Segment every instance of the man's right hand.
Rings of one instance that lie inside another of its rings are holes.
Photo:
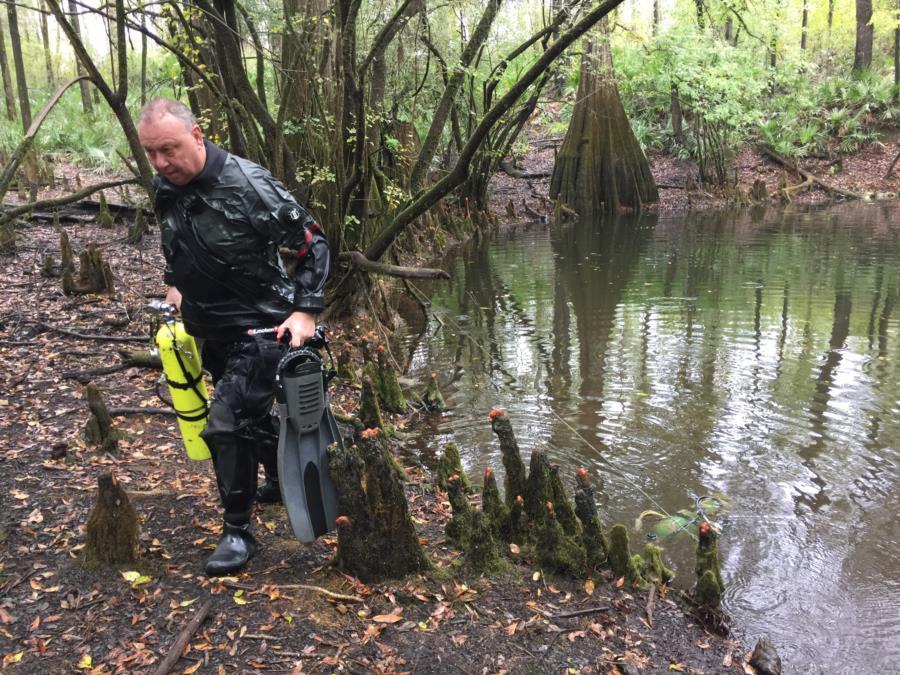
[[[165,303],[175,306],[176,310],[180,311],[181,304],[182,300],[182,295],[175,286],[169,286],[165,298]]]

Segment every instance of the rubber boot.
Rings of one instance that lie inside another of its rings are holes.
[[[249,524],[239,525],[233,525],[226,522],[221,536],[214,552],[207,561],[205,569],[207,575],[212,577],[228,575],[239,571],[245,566],[256,552],[257,548],[256,540],[251,533]]]
[[[266,476],[264,483],[257,488],[256,495],[256,502],[265,504],[282,503],[280,485],[277,479],[273,479]]]

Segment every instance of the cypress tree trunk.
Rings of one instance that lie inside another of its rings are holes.
[[[856,40],[854,57],[853,72],[857,73],[871,67],[874,29],[870,22],[872,18],[872,0],[856,0]]]
[[[7,115],[8,120],[15,120],[17,117],[17,112],[15,100],[15,91],[12,82],[5,42],[4,29],[0,20],[0,71],[2,74]]]
[[[46,13],[42,12],[40,15],[40,30],[45,60],[45,64],[47,76],[47,85],[50,90],[54,89],[55,81],[52,62],[52,54],[50,46],[48,22]],[[43,1],[40,8],[45,9]]]
[[[555,165],[550,188],[550,196],[571,206],[582,216],[604,213],[616,213],[625,210],[640,211],[646,204],[658,201],[658,192],[647,160],[631,129],[619,95],[612,64],[607,25],[604,18],[597,33],[587,41],[582,58],[581,77],[573,116]]]
[[[69,14],[69,19],[72,25],[75,35],[81,40],[81,36],[79,16],[79,9],[74,0],[68,0]],[[92,104],[89,87],[89,82],[84,79],[79,82],[83,112],[87,114],[92,112]],[[77,76],[82,76],[86,74],[84,66],[78,58],[75,59]]]
[[[31,113],[23,55],[17,17],[16,3],[11,0],[7,0],[7,6],[11,46],[15,66],[19,104],[24,132],[26,133],[31,124]]]

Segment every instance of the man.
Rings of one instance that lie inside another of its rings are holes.
[[[201,342],[204,367],[211,373],[215,387],[208,423],[202,435],[210,449],[224,512],[223,533],[205,568],[208,576],[227,575],[243,568],[256,551],[256,542],[249,528],[254,495],[261,501],[280,500],[277,478],[277,427],[271,414],[277,365],[283,353],[281,338],[289,332],[291,347],[298,347],[314,334],[317,313],[324,308],[324,288],[330,265],[328,245],[317,224],[270,173],[256,164],[233,155],[205,140],[193,114],[180,102],[160,98],[147,104],[139,114],[138,135],[149,160],[158,173],[153,182],[165,261],[166,300],[180,309],[187,331]],[[290,275],[279,253],[279,246],[292,250],[296,258],[296,268]],[[248,329],[277,326],[277,338],[248,335]],[[266,483],[257,491],[258,462],[266,467]]]

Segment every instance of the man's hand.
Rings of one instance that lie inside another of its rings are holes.
[[[165,303],[167,304],[174,305],[178,311],[180,311],[182,299],[182,295],[175,286],[169,286],[165,298]]]
[[[313,336],[316,326],[315,315],[298,311],[291,314],[277,329],[277,339],[281,340],[286,330],[289,331],[291,336],[290,347],[297,348],[303,345],[307,340]]]

